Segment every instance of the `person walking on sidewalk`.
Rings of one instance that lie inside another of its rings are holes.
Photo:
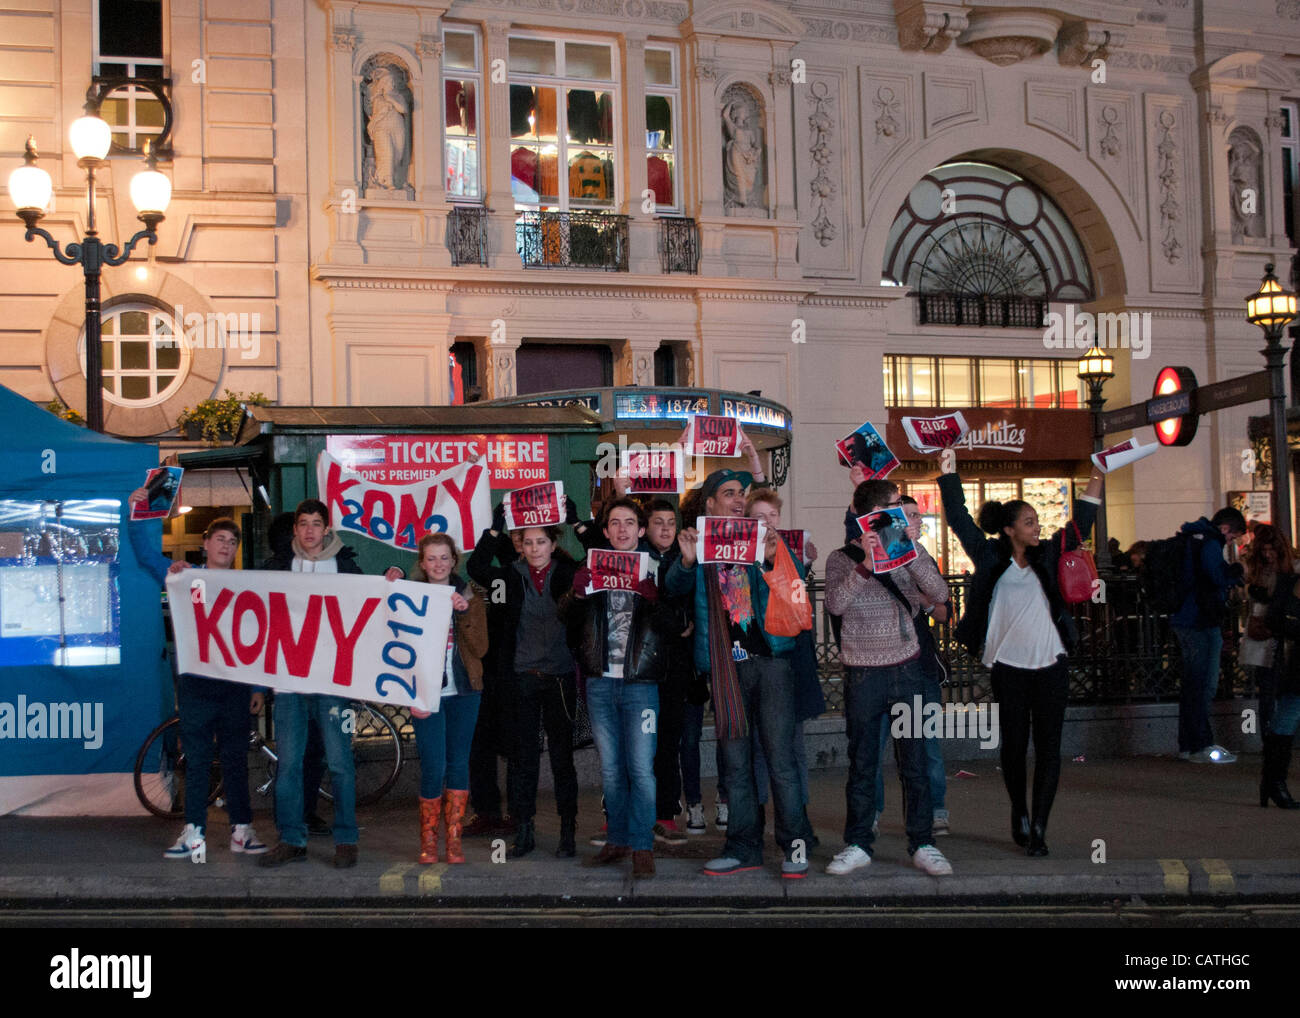
[[[655,773],[654,766],[659,708],[659,684],[663,676],[662,620],[655,574],[647,575],[634,590],[612,590],[587,593],[592,574],[585,564],[576,571],[571,592],[561,600],[560,611],[581,634],[577,644],[579,663],[586,681],[587,706],[600,759],[607,824],[606,841],[593,861],[597,864],[615,863],[632,854],[634,878],[654,876]],[[635,552],[645,532],[645,518],[637,502],[621,497],[605,504],[603,532],[613,551]]]
[[[1260,806],[1265,808],[1270,800],[1283,809],[1300,809],[1300,803],[1293,799],[1286,784],[1295,735],[1300,723],[1300,582],[1290,573],[1279,572],[1276,592],[1269,602],[1259,635],[1267,635],[1278,640],[1274,669],[1276,677],[1276,701],[1268,723],[1262,728],[1263,762],[1260,789]]]
[[[1060,774],[1061,737],[1068,692],[1067,653],[1077,641],[1077,629],[1059,590],[1057,570],[1063,544],[1070,551],[1090,535],[1098,509],[1103,475],[1095,468],[1085,492],[1073,505],[1073,524],[1042,544],[1037,510],[1024,500],[988,501],[980,508],[978,525],[968,511],[960,475],[945,472],[938,479],[945,519],[975,567],[956,639],[989,668],[1000,717],[1002,774],[1011,804],[1012,839],[1031,856],[1047,856],[1045,833]],[[1026,755],[1031,732],[1035,754],[1031,817],[1025,803]]]
[[[231,824],[230,847],[233,853],[260,855],[269,850],[253,830],[248,775],[250,716],[262,713],[264,690],[248,685],[190,674],[180,674],[177,685],[177,700],[181,743],[186,752],[188,764],[185,777],[185,825],[177,841],[163,853],[166,859],[206,862],[207,794],[214,737],[226,790],[226,806]],[[206,570],[232,569],[242,536],[239,526],[227,516],[212,520],[202,536]],[[174,562],[161,554],[149,538],[157,539],[157,531],[145,521],[127,522],[128,534],[137,562],[163,586],[168,573],[190,568],[183,562]],[[129,506],[148,498],[145,488],[139,488],[128,497]]]
[[[899,703],[909,711],[924,697],[924,678],[920,662],[920,646],[913,619],[921,599],[937,604],[947,600],[949,590],[931,556],[918,544],[916,559],[891,572],[875,573],[872,562],[881,541],[870,529],[831,554],[826,564],[826,610],[842,616],[841,659],[845,665],[845,707],[850,769],[846,790],[845,847],[825,869],[831,875],[845,875],[870,864],[875,836],[873,829],[878,807],[875,791],[882,721],[891,717]],[[905,736],[894,743],[904,792],[907,850],[915,867],[933,876],[951,875],[951,865],[933,843],[931,794],[927,775],[925,740],[913,737],[909,724]],[[856,516],[901,505],[898,486],[882,479],[862,482],[854,492],[852,508]]]
[[[468,759],[482,695],[482,656],[487,651],[488,635],[485,602],[455,572],[460,560],[454,541],[447,533],[430,533],[420,540],[411,580],[436,584],[450,584],[456,589],[452,596],[453,617],[448,636],[438,711],[431,713],[412,711],[412,723],[420,759],[420,864],[438,862],[438,826],[445,814],[447,863],[464,863],[462,847],[463,824],[469,792]]]
[[[508,856],[519,859],[535,850],[535,817],[541,751],[538,731],[544,723],[561,831],[556,857],[571,858],[576,854],[575,839],[579,787],[573,757],[573,734],[577,708],[577,682],[567,632],[558,610],[559,599],[572,588],[576,562],[558,547],[559,527],[523,529],[522,557],[505,566],[494,566],[498,536],[505,529],[504,505],[497,505],[491,529],[484,532],[466,566],[470,577],[486,591],[504,590],[505,604],[498,658],[502,679],[511,671],[511,697],[516,707],[510,812],[518,826]]]
[[[1240,563],[1227,564],[1224,556],[1226,544],[1240,539],[1247,532],[1243,513],[1227,506],[1208,520],[1204,517],[1184,524],[1180,531],[1186,542],[1181,588],[1187,591],[1181,606],[1169,619],[1184,658],[1179,708],[1179,757],[1195,763],[1235,763],[1237,756],[1215,743],[1210,714],[1220,675],[1223,632],[1229,588],[1242,585],[1244,572]]]
[[[800,807],[798,771],[794,753],[795,690],[790,661],[796,641],[766,632],[764,624],[770,591],[761,573],[772,565],[698,565],[696,558],[697,529],[687,526],[678,537],[681,556],[670,569],[665,584],[670,595],[694,594],[696,666],[711,673],[717,738],[722,741],[730,802],[730,815],[723,855],[707,863],[704,873],[719,876],[762,868],[763,823],[759,806],[749,725],[756,725],[767,759],[775,808],[775,838],[783,853],[782,876],[801,879],[807,872],[806,853],[813,834]],[[728,469],[711,473],[701,486],[707,516],[743,516],[744,488],[740,475]],[[802,565],[794,563],[802,579]]]
[[[280,837],[279,844],[259,860],[259,865],[272,867],[306,859],[307,830],[304,805],[303,766],[308,747],[308,719],[315,719],[323,738],[334,803],[335,869],[355,867],[358,857],[358,829],[355,816],[355,764],[351,742],[348,699],[343,697],[280,691],[275,697],[273,710],[278,756],[275,804],[276,821]],[[268,562],[269,569],[314,574],[362,574],[354,553],[328,525],[329,508],[318,499],[305,499],[295,509],[292,545]],[[384,572],[389,581],[402,578],[403,571],[394,566]]]

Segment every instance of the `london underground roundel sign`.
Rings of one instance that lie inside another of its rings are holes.
[[[1148,402],[1148,413],[1153,416],[1177,410],[1179,414],[1155,421],[1154,430],[1158,443],[1167,446],[1185,446],[1191,443],[1196,434],[1199,418],[1192,405],[1192,397],[1197,385],[1195,376],[1188,367],[1168,366],[1161,369],[1154,385],[1152,401]]]

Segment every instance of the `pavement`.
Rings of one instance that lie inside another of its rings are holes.
[[[705,780],[707,832],[678,847],[656,846],[657,876],[633,881],[629,863],[596,869],[589,864],[597,850],[586,842],[602,822],[597,791],[582,793],[577,860],[555,859],[558,825],[549,793],[539,795],[538,849],[525,859],[502,861],[504,844],[466,838],[466,864],[418,866],[417,803],[401,796],[361,810],[360,862],[354,870],[335,871],[330,838],[311,838],[308,861],[271,869],[258,867],[254,857],[231,855],[224,837],[210,841],[207,864],[163,860],[162,852],[178,835],[182,823],[154,818],[64,818],[0,817],[0,907],[232,906],[291,901],[312,905],[361,903],[521,906],[641,904],[812,904],[1140,901],[1233,903],[1267,899],[1300,901],[1300,812],[1258,807],[1259,757],[1244,755],[1236,765],[1196,765],[1168,757],[1066,761],[1048,835],[1049,857],[1029,859],[1009,838],[1009,813],[999,773],[993,761],[950,766],[947,799],[953,833],[935,840],[955,868],[952,877],[931,878],[909,865],[899,809],[900,786],[887,771],[886,807],[872,865],[844,878],[822,872],[842,843],[845,769],[813,770],[809,814],[822,844],[809,853],[810,873],[803,880],[782,880],[769,825],[766,870],[721,878],[702,875],[702,863],[720,853],[723,836],[713,829],[712,784]],[[264,840],[273,843],[274,824],[264,809],[253,820]],[[211,831],[223,830],[224,815],[213,809]]]

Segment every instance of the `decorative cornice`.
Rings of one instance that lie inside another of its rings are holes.
[[[958,5],[925,1],[897,12],[898,39],[899,47],[905,51],[923,50],[930,53],[943,53],[953,41],[969,28],[969,11]]]
[[[896,29],[876,24],[813,18],[803,18],[807,36],[814,38],[849,43],[877,43],[893,45],[899,45],[899,34]]]
[[[887,309],[893,301],[876,297],[857,297],[846,295],[813,295],[806,298],[801,302],[801,306],[816,307],[847,308],[874,309],[881,310]]]
[[[1063,66],[1090,66],[1093,59],[1107,59],[1112,51],[1124,46],[1126,34],[1120,26],[1094,21],[1077,21],[1066,25],[1059,33],[1060,61]]]

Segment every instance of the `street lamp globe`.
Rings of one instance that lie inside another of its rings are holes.
[[[1080,360],[1078,366],[1078,377],[1091,384],[1099,385],[1115,376],[1113,358],[1103,351],[1097,346],[1093,346]]]
[[[26,221],[33,222],[41,217],[49,207],[52,194],[52,182],[48,172],[35,165],[37,157],[34,138],[29,137],[26,145],[25,164],[11,172],[8,182],[8,190],[20,217]]]
[[[139,218],[147,222],[161,220],[169,203],[171,194],[171,182],[165,175],[157,170],[155,158],[152,153],[147,153],[148,168],[137,173],[131,180],[130,189],[131,199],[139,214]]]
[[[88,113],[73,122],[70,128],[70,138],[73,149],[80,163],[101,161],[106,158],[112,143],[112,132],[110,126],[99,116]]]
[[[1274,274],[1274,265],[1270,263],[1265,266],[1265,275],[1259,291],[1246,298],[1248,321],[1260,327],[1270,341],[1280,338],[1282,330],[1287,324],[1296,318],[1297,312],[1296,295],[1282,288]]]

